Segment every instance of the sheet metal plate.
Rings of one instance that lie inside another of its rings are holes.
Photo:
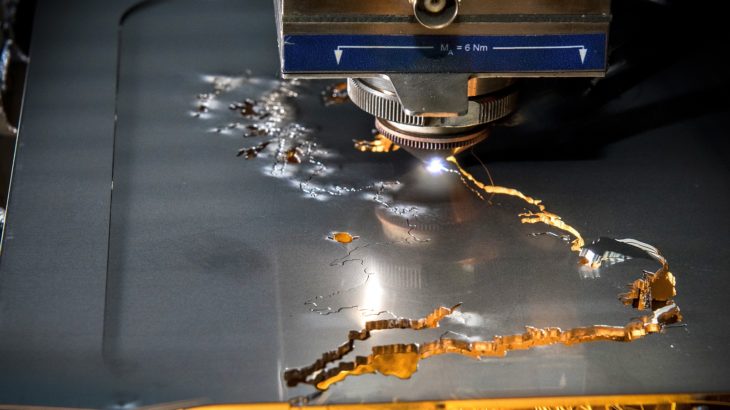
[[[232,118],[226,103],[265,91],[278,66],[270,2],[176,0],[149,3],[129,14],[121,28],[118,90],[114,92],[117,60],[111,51],[117,45],[115,22],[127,5],[120,1],[105,11],[81,1],[60,11],[50,2],[40,2],[36,34],[0,278],[0,403],[11,403],[101,407],[189,400],[212,402],[282,401],[314,391],[311,387],[285,388],[282,378],[285,368],[307,365],[345,340],[346,334],[383,308],[401,316],[420,317],[439,306],[463,302],[462,322],[445,322],[442,329],[421,333],[383,333],[357,349],[360,355],[376,344],[433,340],[447,329],[485,338],[520,331],[524,325],[565,327],[594,324],[623,324],[632,313],[615,299],[643,264],[618,265],[592,281],[583,278],[565,244],[554,238],[528,236],[547,229],[520,225],[516,215],[525,206],[504,199],[490,205],[472,198],[452,174],[429,180],[418,163],[402,151],[384,156],[353,151],[351,139],[369,137],[372,119],[351,105],[323,107],[318,93],[330,83],[316,82],[297,85],[300,96],[291,102],[297,121],[312,128],[319,144],[328,150],[327,164],[334,172],[321,180],[324,186],[376,186],[346,195],[314,199],[300,190],[301,175],[274,178],[266,156],[249,161],[235,156],[239,148],[252,145],[235,132],[210,132]],[[364,375],[334,386],[318,401],[350,402],[548,395],[728,391],[729,366],[725,310],[728,178],[724,136],[727,114],[720,112],[641,129],[615,126],[613,137],[594,125],[597,151],[585,151],[585,159],[563,158],[526,127],[499,131],[479,150],[497,181],[540,198],[590,239],[601,236],[632,237],[657,245],[670,260],[687,326],[629,344],[599,343],[510,353],[506,358],[477,361],[452,355],[427,360],[410,380]],[[420,206],[425,211],[411,234],[431,242],[418,244],[372,197],[380,181],[400,181],[393,202]],[[606,109],[608,122],[667,97],[666,86],[678,74],[667,71]],[[247,69],[258,84],[223,93],[208,112],[196,118],[197,95],[212,90],[207,76],[237,76]],[[334,294],[326,303],[333,308],[361,305],[375,310],[346,309],[330,316],[310,312],[309,298]],[[519,162],[503,147],[520,136],[541,147],[546,156],[527,149]],[[361,237],[349,250],[326,239],[331,230],[348,230]],[[51,28],[71,19],[65,28],[77,36],[53,37]],[[334,264],[359,244],[369,246],[355,251],[352,263]],[[424,185],[440,181],[441,192],[424,194]],[[50,129],[47,124],[62,124],[63,141]],[[689,81],[672,92],[693,91]],[[692,68],[701,78],[711,67]],[[362,287],[365,268],[374,273]]]

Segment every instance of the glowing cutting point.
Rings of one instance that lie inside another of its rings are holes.
[[[446,170],[444,162],[439,158],[434,158],[430,160],[429,160],[426,166],[427,171],[432,174],[439,174],[445,170]]]

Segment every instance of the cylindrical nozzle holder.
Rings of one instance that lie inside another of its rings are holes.
[[[416,19],[422,25],[431,29],[440,29],[448,26],[454,21],[458,13],[459,5],[459,0],[412,0],[413,8]]]

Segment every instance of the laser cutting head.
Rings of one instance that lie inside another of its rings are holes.
[[[375,126],[380,133],[421,158],[450,155],[477,144],[488,136],[490,124],[512,113],[517,105],[515,79],[522,77],[599,77],[604,75],[606,67],[606,52],[610,14],[610,0],[524,0],[514,1],[478,0],[275,0],[282,75],[286,78],[347,78],[349,96],[353,103],[375,117]]]

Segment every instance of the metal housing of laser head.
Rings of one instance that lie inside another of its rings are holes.
[[[517,103],[514,79],[521,77],[602,77],[605,73],[610,10],[610,0],[326,0],[274,0],[275,5],[282,74],[286,78],[347,78],[349,96],[357,106],[376,117],[376,128],[385,136],[417,155],[453,154],[486,139],[490,123],[511,114]]]

